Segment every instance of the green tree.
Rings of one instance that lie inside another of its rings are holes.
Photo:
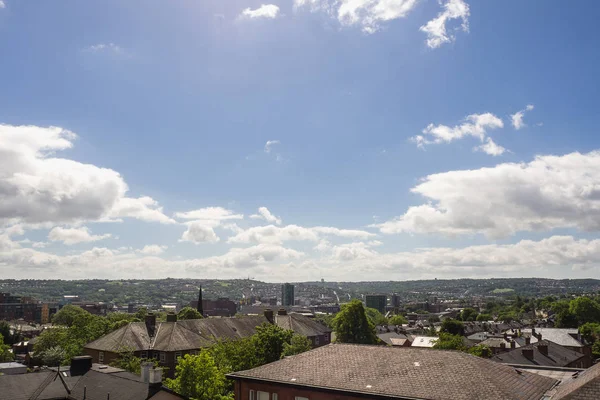
[[[256,350],[253,338],[249,337],[236,340],[220,340],[213,345],[208,349],[216,364],[225,374],[233,372],[250,369],[259,366],[256,354]]]
[[[331,314],[320,314],[315,317],[315,321],[317,321],[329,328],[333,330],[333,321],[335,317],[335,315]]]
[[[592,346],[592,355],[594,359],[596,359],[600,358],[600,341],[596,341]]]
[[[12,361],[14,358],[12,352],[10,352],[10,345],[6,344],[4,344],[4,338],[1,334],[0,337],[0,362],[5,362]]]
[[[201,313],[195,309],[191,307],[183,307],[179,312],[177,316],[178,320],[200,319],[203,317]]]
[[[477,345],[472,347],[467,350],[468,353],[479,357],[486,358],[491,358],[493,354],[491,349],[487,346],[479,344]]]
[[[373,323],[370,322],[366,315],[362,302],[359,300],[353,300],[348,303],[342,305],[340,311],[334,319],[334,331],[336,335],[336,341],[343,343],[377,344],[378,340]]]
[[[439,316],[435,315],[432,315],[428,317],[427,320],[430,324],[432,324],[440,322],[440,320]]]
[[[482,314],[477,315],[476,321],[487,322],[485,321],[490,321],[493,319],[491,314],[484,313],[480,313]]]
[[[119,357],[109,365],[120,368],[137,375],[140,375],[141,371],[141,366],[142,362],[148,361],[135,356],[134,352],[131,350],[124,350],[119,353]],[[157,362],[155,362],[155,366],[159,366]]]
[[[584,339],[589,342],[594,343],[600,338],[600,323],[586,323],[579,327],[579,331]]]
[[[390,318],[389,319],[389,324],[392,325],[401,325],[406,324],[409,322],[408,321],[403,315],[397,314],[399,315],[395,315]]]
[[[440,332],[439,337],[435,342],[433,348],[437,349],[446,350],[458,350],[465,351],[466,347],[463,341],[463,336],[459,335],[452,335],[454,334]]]
[[[305,336],[298,334],[294,333],[291,338],[289,343],[284,343],[283,351],[281,355],[281,358],[288,356],[296,355],[309,350],[312,348],[312,344],[310,340]]]
[[[52,323],[56,325],[61,325],[69,327],[72,325],[76,317],[83,315],[91,315],[90,313],[80,307],[72,305],[66,305],[57,312],[52,318]]]
[[[38,358],[42,363],[42,364],[50,367],[54,367],[59,366],[65,364],[65,351],[62,347],[58,346],[54,346],[47,349],[36,354],[36,358]]]
[[[579,297],[572,300],[569,305],[569,313],[573,315],[577,321],[578,325],[582,325],[589,322],[594,323],[600,322],[600,305],[588,297]]]
[[[461,335],[461,337],[464,333],[464,324],[460,321],[452,319],[445,319],[442,323],[441,327],[440,332],[445,333],[446,333],[453,335]]]
[[[260,365],[266,364],[280,359],[284,349],[284,345],[287,343],[289,344],[293,335],[293,331],[289,330],[285,330],[276,325],[268,323],[264,323],[260,326],[256,327],[256,332],[252,337],[254,344],[257,360]]]
[[[388,319],[377,310],[373,308],[366,307],[365,310],[367,317],[373,325],[378,326],[383,325],[387,325],[388,323]]]
[[[458,320],[465,321],[475,321],[478,315],[478,313],[475,309],[471,308],[464,308],[461,312],[457,318]]]
[[[195,400],[218,400],[233,399],[233,396],[227,393],[226,388],[226,378],[224,374],[217,366],[209,351],[203,349],[197,356],[187,354],[180,359],[176,367],[175,379],[167,379],[164,384],[169,388],[182,395],[187,396]]]

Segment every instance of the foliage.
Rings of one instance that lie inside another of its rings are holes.
[[[36,354],[36,357],[39,358],[43,365],[54,367],[59,366],[64,364],[65,355],[65,351],[62,347],[58,346],[54,346],[44,350]]]
[[[465,351],[466,349],[463,339],[463,335],[456,335],[448,333],[441,332],[438,339],[435,342],[433,348],[437,349],[446,350],[458,350]]]
[[[570,301],[569,306],[569,313],[573,315],[579,325],[591,322],[594,323],[600,322],[600,305],[595,301],[588,297],[579,297]]]
[[[334,319],[334,329],[336,336],[336,341],[343,343],[376,344],[378,341],[373,323],[367,317],[362,302],[358,300],[353,300],[348,303],[342,305],[340,311]]]
[[[69,327],[74,323],[75,319],[79,316],[85,315],[90,313],[80,307],[72,305],[66,305],[58,311],[52,318],[52,323],[56,325],[61,325]]]
[[[600,323],[590,323],[588,322],[579,327],[579,331],[584,339],[589,342],[594,343],[600,338]]]
[[[427,320],[430,324],[432,324],[440,322],[440,320],[439,316],[435,315],[432,315],[428,317]]]
[[[472,347],[467,350],[468,353],[479,357],[486,358],[491,358],[493,354],[491,349],[487,346],[479,344],[477,345]]]
[[[514,311],[504,311],[506,312],[501,312],[498,316],[498,321],[504,322],[505,323],[509,323],[515,320],[519,319],[517,313]]]
[[[309,350],[312,348],[312,344],[310,340],[305,336],[298,334],[294,333],[291,338],[290,343],[284,343],[284,347],[281,356],[281,358],[288,356],[296,355]]]
[[[119,352],[119,357],[109,365],[120,368],[140,376],[141,370],[141,364],[145,362],[153,362],[155,367],[159,366],[158,360],[151,360],[143,359],[136,357],[133,350],[124,350]]]
[[[3,342],[7,345],[11,345],[16,343],[20,341],[21,340],[21,336],[19,332],[17,330],[13,333],[11,333],[11,329],[9,323],[5,321],[0,321],[0,337],[4,338],[3,339]]]
[[[197,310],[191,307],[183,307],[179,312],[177,316],[178,320],[200,319],[203,318],[202,314]]]
[[[195,400],[218,400],[233,399],[232,395],[228,396],[223,394],[226,392],[226,379],[225,375],[217,366],[213,358],[208,350],[203,350],[197,355],[191,355],[187,354],[180,359],[176,369],[176,375],[175,379],[168,379],[164,382],[167,387],[184,396],[187,396]]]
[[[478,315],[478,313],[475,309],[471,308],[464,308],[461,312],[457,317],[458,320],[465,321],[475,321]]]
[[[333,321],[336,315],[332,314],[320,314],[315,317],[315,321],[317,321],[321,323],[330,329],[333,329]]]
[[[256,328],[256,332],[252,337],[255,349],[255,353],[257,358],[257,362],[261,365],[276,361],[280,359],[284,349],[284,344],[288,343],[289,344],[293,335],[293,331],[289,330],[285,330],[276,325],[268,323],[264,323]]]
[[[221,340],[216,343],[207,349],[215,361],[220,370],[226,373],[249,369],[259,366],[256,354],[255,342],[252,337],[235,340]]]
[[[389,319],[389,324],[392,325],[401,325],[406,324],[409,322],[408,321],[403,315],[397,314],[399,315],[395,315],[390,318]]]
[[[600,358],[600,341],[596,341],[592,346],[592,355],[594,359],[596,359]]]
[[[378,326],[382,325],[386,325],[389,323],[388,322],[387,318],[383,315],[376,309],[368,307],[365,307],[365,312],[367,316],[367,317],[373,325]]]
[[[460,321],[452,319],[445,319],[442,323],[441,327],[440,332],[444,333],[448,333],[452,335],[461,335],[461,337],[464,333],[464,324]]]
[[[6,344],[4,344],[4,338],[1,334],[0,337],[0,362],[5,362],[14,360],[13,359],[13,355],[11,351],[10,353],[10,345]]]
[[[486,313],[482,313],[478,315],[477,316],[476,321],[487,322],[485,321],[490,321],[493,319],[491,314]]]

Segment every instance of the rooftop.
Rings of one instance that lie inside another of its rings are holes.
[[[548,340],[543,339],[542,341],[518,348],[492,357],[493,361],[512,364],[533,365],[550,366],[563,367],[586,356],[583,354],[559,345]],[[538,346],[547,346],[547,354],[541,353]],[[525,355],[523,351],[532,350],[533,352],[531,357]]]
[[[557,382],[553,379],[527,372],[519,371],[505,364],[497,363],[460,352],[410,348],[401,348],[345,344],[331,344],[250,370],[237,372],[227,376],[233,379],[248,379],[295,386],[310,386],[316,389],[343,392],[360,393],[368,395],[385,397],[439,400],[451,398],[457,400],[469,399],[504,400],[512,399],[523,400],[538,400]]]

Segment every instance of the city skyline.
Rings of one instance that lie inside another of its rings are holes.
[[[560,7],[541,7],[531,2],[476,3],[470,0],[385,0],[178,1],[166,6],[160,1],[92,1],[81,3],[0,0],[0,209],[0,272],[3,278],[102,279],[186,277],[195,278],[254,278],[268,282],[397,280],[505,277],[597,278],[600,261],[600,141],[597,132],[599,78],[595,66],[600,57],[594,13],[600,5],[579,3]]]

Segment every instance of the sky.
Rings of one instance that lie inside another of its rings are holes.
[[[507,277],[598,278],[600,263],[600,100],[598,3],[592,2],[433,0],[87,0],[0,0],[0,277],[22,279],[252,278],[267,281],[353,281]]]

